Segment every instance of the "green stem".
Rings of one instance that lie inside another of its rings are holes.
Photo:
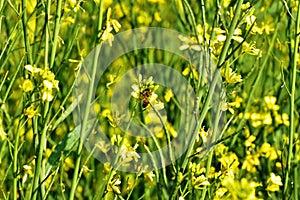
[[[49,22],[49,17],[51,10],[49,9],[51,9],[50,5],[51,7],[51,2],[52,1],[48,0],[47,5],[46,11],[45,14],[45,24],[46,22],[45,31],[45,49],[44,66],[46,69],[48,66],[48,62],[49,42],[50,34],[49,32],[50,28],[49,27],[50,23]]]
[[[151,136],[157,149],[158,149],[160,158],[161,159],[161,163],[163,167],[162,166],[163,178],[166,186],[168,185],[167,181],[166,168],[163,166],[165,166],[163,152],[162,154],[161,148],[158,141],[157,140],[155,136],[148,128],[145,124],[142,124],[143,128],[145,128],[146,129],[148,133],[150,133]],[[156,164],[156,163],[152,155],[151,157],[152,161],[156,171],[157,169],[158,171]],[[151,156],[151,152],[147,146],[147,151]],[[145,147],[146,149],[146,145],[145,143]]]
[[[300,3],[298,3],[298,9],[297,13],[296,26],[294,44],[294,50],[292,68],[291,70],[292,74],[291,86],[290,105],[290,117],[289,138],[288,153],[287,164],[287,168],[285,177],[284,190],[284,196],[288,195],[287,194],[288,187],[289,183],[289,179],[291,168],[292,163],[291,162],[293,154],[293,148],[295,129],[295,95],[296,87],[297,67],[297,63],[299,43],[299,39],[300,35],[299,36],[300,26],[299,28],[300,22]],[[295,153],[294,158],[297,157]]]
[[[13,200],[17,200],[18,186],[17,186],[19,174],[18,176],[18,158],[19,144],[20,132],[22,127],[20,122],[18,125],[17,132],[15,136],[14,148],[13,157],[13,177],[14,175],[13,182]],[[20,104],[22,104],[21,101]]]
[[[61,8],[62,0],[58,0],[57,4],[56,13],[55,26],[54,31],[53,42],[53,46],[51,52],[50,65],[50,69],[52,68],[54,63],[56,51],[58,38],[59,37],[58,34],[60,29],[61,21]]]
[[[176,172],[176,169],[173,163],[174,162],[175,162],[174,156],[172,151],[173,151],[171,144],[171,137],[166,125],[162,117],[158,111],[151,102],[149,102],[151,106],[151,107],[154,111],[158,117],[162,125],[167,137],[167,139],[169,150],[169,154],[172,165],[175,172]]]
[[[204,48],[206,49],[207,45],[206,47],[207,43],[206,32],[206,20],[205,9],[205,5],[204,0],[201,0],[201,9],[202,13],[203,27],[203,32],[204,44],[205,44]]]
[[[85,134],[85,130],[87,130],[87,123],[91,106],[91,103],[94,86],[97,68],[98,57],[99,51],[100,53],[101,46],[97,47],[94,53],[94,58],[93,62],[91,78],[89,82],[88,94],[87,96],[86,105],[84,110],[84,114],[81,128],[80,133],[81,139],[79,140],[79,144],[77,150],[77,157],[75,165],[73,177],[72,182],[70,197],[70,200],[74,200],[75,193],[79,179],[78,174],[79,176],[79,171],[81,159],[82,154],[81,154],[83,147],[84,142],[83,139]]]
[[[23,12],[22,16],[22,20],[23,30],[25,46],[27,55],[27,62],[30,62],[28,63],[33,64],[33,61],[31,51],[30,45],[27,35],[27,17],[26,4],[26,0],[22,0],[22,12]]]
[[[87,123],[90,109],[94,86],[97,69],[98,56],[101,48],[101,46],[97,46],[94,53],[92,71],[91,78],[89,82],[88,94],[82,123],[81,130],[80,132],[81,138],[79,141],[79,143],[77,151],[77,157],[74,170],[70,195],[70,200],[73,200],[75,195],[76,190],[79,179],[78,174],[79,176],[79,171],[81,159],[81,154],[83,146],[83,143],[84,133],[87,127]],[[98,26],[98,30],[101,30],[102,25],[103,13],[103,0],[101,0],[99,6]]]
[[[194,33],[198,43],[200,43],[197,31],[197,27],[196,29],[197,25],[196,22],[192,9],[187,0],[183,0],[183,4],[186,6],[188,13],[191,18],[191,24],[193,28]]]
[[[226,39],[221,52],[220,57],[218,61],[217,66],[218,68],[222,66],[224,62],[228,52],[231,42],[232,37],[234,33],[234,29],[235,30],[238,23],[239,18],[241,13],[241,9],[243,2],[243,0],[239,0],[236,7],[234,16],[230,25],[228,33],[226,37]]]
[[[49,122],[50,120],[51,112],[49,112],[49,102],[46,102],[45,104],[44,111],[45,119],[44,124],[45,124],[42,131],[39,142],[39,148],[37,157],[37,161],[35,170],[34,177],[33,192],[32,191],[33,196],[32,199],[35,200],[37,197],[38,192],[37,191],[39,188],[40,186],[41,190],[41,196],[43,197],[45,193],[45,186],[44,182],[43,182],[39,184],[39,180],[43,180],[45,176],[45,166],[44,153],[46,149],[47,143],[47,134]]]

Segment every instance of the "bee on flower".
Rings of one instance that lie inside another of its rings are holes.
[[[159,87],[159,85],[155,85],[153,79],[153,77],[151,76],[147,79],[143,79],[142,75],[140,73],[137,83],[132,85],[133,92],[132,90],[131,95],[131,96],[136,99],[140,100],[142,104],[142,107],[145,109],[150,107],[150,105],[153,105],[156,110],[160,110],[164,108],[163,103],[157,100],[158,95],[154,93]]]

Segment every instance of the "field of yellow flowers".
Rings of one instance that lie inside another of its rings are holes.
[[[271,1],[255,0],[155,0],[0,0],[0,199],[44,200],[49,199],[170,199],[175,200],[216,199],[300,199],[300,127],[299,122],[300,100],[300,58],[299,53],[300,23],[300,2],[295,0],[275,0]]]

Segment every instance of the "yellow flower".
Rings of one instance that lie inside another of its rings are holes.
[[[73,9],[76,13],[80,8],[80,4],[79,4],[81,0],[77,1],[78,0],[67,0],[67,5],[66,3],[64,8],[65,12],[69,12]]]
[[[113,116],[112,115],[111,111],[108,109],[104,109],[101,114],[101,116],[107,118],[108,120],[108,121],[112,127],[116,127],[116,125],[117,127],[116,122]]]
[[[168,89],[165,93],[164,99],[165,97],[166,102],[170,102],[171,98],[174,97],[174,94],[171,89]]]
[[[33,105],[30,106],[24,110],[24,114],[27,116],[29,117],[27,118],[33,118],[35,116],[40,116],[40,114],[39,114],[37,109],[36,111]]]
[[[252,155],[251,154],[247,155],[243,163],[242,168],[243,169],[247,170],[248,172],[252,172],[252,173],[256,172],[256,167],[254,166],[258,166],[260,163],[259,159],[259,155],[260,154],[256,153]]]
[[[230,84],[234,84],[242,81],[243,80],[241,76],[242,75],[238,75],[229,67],[226,69],[223,68],[221,72],[222,72],[222,74],[225,78],[226,82]]]
[[[101,40],[105,42],[106,41],[108,42],[111,47],[112,45],[113,40],[114,42],[114,37],[112,33],[111,32],[112,29],[110,28],[106,28],[103,33],[101,37]]]
[[[200,132],[199,130],[199,135],[201,138],[204,145],[208,145],[207,144],[209,140],[211,135],[210,130],[206,131],[205,132],[204,128],[201,128]]]
[[[25,69],[29,71],[30,73],[31,71],[31,73],[34,77],[35,73],[39,73],[41,70],[42,69],[38,68],[34,65],[33,66],[31,65],[25,65]]]
[[[136,151],[136,150],[138,146],[138,145],[137,143],[134,147],[128,146],[124,146],[124,144],[121,148],[120,153],[120,159],[123,165],[125,165],[132,161],[133,159],[136,163],[140,157],[140,156]]]
[[[251,5],[250,2],[246,2],[248,3],[242,4],[242,10],[248,10],[246,9],[250,8]]]
[[[64,172],[65,171],[69,171],[70,169],[74,169],[74,164],[73,160],[69,157],[67,157],[64,162],[63,165]]]
[[[252,135],[245,141],[245,146],[247,147],[251,147],[253,149],[255,146],[256,145],[252,143],[256,140],[256,137]]]
[[[157,22],[161,22],[162,20],[159,13],[157,12],[154,13],[154,18]]]
[[[112,33],[110,32],[113,30],[115,30],[115,32],[118,32],[121,27],[120,23],[115,19],[111,19],[111,15],[112,11],[111,8],[108,8],[107,12],[106,25],[104,32],[102,33],[101,40],[104,42],[108,42],[110,46],[112,46],[112,42],[114,39],[114,37]]]
[[[196,27],[198,39],[199,43],[202,44],[204,43],[204,27],[200,24],[199,23]],[[209,24],[206,23],[205,25],[206,33],[205,38],[208,40],[210,39],[210,35],[207,33],[211,31],[209,30],[210,28]],[[209,43],[208,41],[206,42]]]
[[[182,74],[185,76],[190,75],[191,78],[196,78],[194,79],[198,80],[198,73],[195,67],[190,65],[189,65],[183,70]]]
[[[221,43],[225,42],[226,38],[226,31],[221,29],[221,28],[218,27],[213,30],[217,33],[216,38],[215,44],[216,43],[220,43],[221,41]],[[238,28],[234,30],[233,34],[232,39],[240,43],[244,40],[240,35],[242,34],[242,33],[241,29]]]
[[[18,86],[26,93],[32,91],[34,88],[34,86],[31,80],[30,79],[26,79],[22,84],[23,85]]]
[[[146,173],[145,172],[144,177],[148,179],[152,182],[154,177],[155,177],[155,173],[154,175],[153,171],[151,171]]]
[[[263,32],[263,28],[258,27],[256,21],[256,16],[253,15],[253,14],[255,10],[253,7],[250,12],[247,15],[245,19],[246,25],[246,30],[249,30],[252,26],[251,33],[251,34],[255,34],[257,33],[261,35]]]
[[[69,16],[65,18],[61,26],[63,28],[64,28],[69,24],[74,24],[75,22],[75,21],[74,17]]]
[[[276,104],[277,98],[273,96],[265,96],[264,98],[264,102],[265,102],[268,108],[268,109],[276,111],[279,110],[279,106],[277,105]]]
[[[50,90],[46,88],[45,88],[43,89],[42,90],[42,100],[44,101],[48,101],[48,102],[52,101],[54,96],[53,96],[51,88]]]
[[[276,150],[268,143],[266,142],[261,146],[260,151],[261,155],[265,157],[271,159],[269,160],[273,160],[277,159],[277,154]]]
[[[272,34],[270,33],[273,32],[275,30],[274,26],[272,22],[270,24],[270,22],[266,24],[267,23],[262,22],[261,24],[262,28],[263,31],[264,29],[264,32],[268,35]]]
[[[225,194],[228,190],[226,188],[222,187],[218,188],[214,197],[214,200],[218,200],[225,199],[223,198]]]
[[[287,113],[283,113],[282,116],[283,123],[285,126],[289,126],[290,124],[289,119],[289,115]]]
[[[278,191],[280,190],[280,186],[284,185],[282,183],[281,177],[279,175],[277,176],[273,173],[271,173],[271,175],[267,182],[268,185],[267,186],[266,190],[269,191],[273,192]]]
[[[266,125],[271,125],[272,124],[272,120],[271,113],[267,112],[269,113],[265,113],[261,115],[263,124]]]
[[[43,88],[41,90],[42,95],[42,99],[43,101],[47,101],[49,102],[53,100],[53,93],[52,95],[53,89],[54,89],[58,91],[59,90],[58,83],[59,85],[59,81],[57,80],[55,80],[55,76],[53,72],[51,72],[49,68],[42,69],[31,65],[26,65],[25,68],[27,70],[31,73],[34,78],[35,79],[40,83]],[[27,88],[23,84],[22,88],[27,90],[31,87]],[[30,84],[27,80],[27,87],[31,85]]]
[[[183,51],[184,50],[190,50],[201,51],[201,47],[198,43],[195,37],[192,37],[190,38],[180,35],[178,36],[179,40],[183,42],[183,46],[182,44],[179,48],[179,50]]]
[[[4,130],[3,125],[2,121],[3,122],[1,115],[0,118],[0,138],[1,140],[5,140],[7,138],[7,134]]]
[[[228,147],[226,146],[222,143],[220,144],[216,147],[216,148],[215,152],[218,157],[220,157],[224,155],[222,154],[226,154],[228,150]]]
[[[245,178],[243,178],[239,181],[232,178],[225,178],[222,184],[228,191],[229,192],[228,199],[237,200],[241,199],[250,200],[258,199],[255,194],[255,188],[260,185],[260,184],[250,181]]]
[[[244,52],[248,54],[261,57],[262,53],[259,48],[258,50],[256,47],[256,43],[255,42],[251,42],[249,43],[245,42],[242,44],[242,48],[243,52]]]
[[[193,175],[192,180],[192,185],[193,185],[195,189],[200,189],[204,187],[202,186],[206,186],[210,185],[209,181],[207,181],[207,178],[203,175],[199,175],[201,176],[195,177]]]
[[[261,125],[262,125],[262,119],[261,114],[257,113],[252,113],[250,117],[251,121],[253,127],[257,127]]]
[[[218,159],[219,161],[220,163],[221,161],[222,167],[224,167],[226,169],[232,169],[234,173],[238,171],[239,170],[238,165],[239,167],[239,163],[238,158],[236,154],[232,152],[228,152],[227,154],[222,156],[222,157]]]
[[[243,103],[243,98],[242,98],[238,96],[236,96],[234,101],[229,103],[228,104],[228,105],[233,107],[240,108],[242,101]]]
[[[120,176],[118,175],[114,175],[109,181],[107,185],[107,191],[109,192],[113,192],[119,194],[121,193],[120,188],[121,183]]]

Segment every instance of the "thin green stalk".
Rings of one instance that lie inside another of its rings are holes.
[[[23,63],[24,56],[23,56],[18,66],[16,71],[10,81],[9,81],[10,83],[2,100],[2,103],[6,103],[7,97],[8,99],[9,94],[11,94],[12,88],[16,80],[17,75]]]
[[[27,55],[27,62],[31,64],[33,64],[32,54],[31,53],[31,49],[28,37],[27,36],[27,17],[26,4],[26,0],[22,0],[22,13],[23,11],[22,17],[23,33],[24,37],[25,47]]]
[[[41,189],[41,196],[43,197],[45,193],[45,186],[43,182],[39,183],[39,180],[43,180],[45,176],[45,160],[43,160],[43,156],[46,149],[47,141],[47,134],[49,122],[50,120],[51,112],[47,112],[49,111],[49,104],[48,101],[45,105],[44,112],[44,114],[46,114],[45,118],[44,125],[42,132],[40,136],[39,144],[38,149],[37,161],[34,176],[34,182],[32,189],[33,189],[32,194],[33,195],[32,198],[34,200],[37,198],[38,190],[40,187]]]
[[[51,7],[51,2],[52,1],[48,0],[47,5],[46,11],[45,14],[45,24],[46,22],[45,31],[45,48],[44,52],[45,52],[44,64],[45,68],[49,67],[48,57],[49,55],[49,41],[50,35],[49,24],[50,26],[49,18],[51,17],[49,17],[51,10],[50,11]]]
[[[199,99],[197,97],[196,103],[194,109],[195,116],[196,120],[196,125],[195,125],[193,130],[192,130],[194,137],[190,139],[191,140],[187,143],[189,146],[187,149],[186,153],[184,156],[182,163],[180,167],[181,167],[181,172],[184,172],[188,164],[189,160],[189,156],[191,153],[193,149],[195,138],[196,134],[195,134],[199,129],[199,128],[203,121],[198,120]],[[178,179],[178,174],[177,172],[176,181],[177,183],[172,193],[171,199],[173,200],[177,198],[177,194],[179,189],[180,189],[181,185],[180,186],[181,182]]]
[[[74,200],[75,193],[79,179],[79,171],[81,159],[82,154],[81,154],[83,147],[84,142],[83,139],[85,134],[85,130],[87,130],[87,123],[89,115],[89,111],[90,111],[92,97],[94,86],[97,68],[98,57],[97,55],[99,54],[101,46],[97,48],[96,49],[94,53],[94,58],[93,62],[91,78],[89,82],[88,94],[85,108],[83,112],[84,112],[84,114],[81,128],[80,132],[81,138],[80,136],[79,144],[77,150],[77,157],[74,170],[70,195],[70,200]]]
[[[45,175],[45,160],[43,163],[43,154],[46,149],[47,141],[47,136],[46,136],[48,128],[48,125],[50,117],[50,113],[48,113],[49,109],[49,102],[45,102],[44,107],[43,118],[45,119],[44,126],[44,127],[41,134],[39,138],[38,149],[37,161],[34,174],[33,183],[31,194],[30,197],[32,194],[32,200],[36,200],[38,194],[38,190],[40,186],[41,192],[41,196],[43,197],[45,193],[45,187],[43,182],[39,187],[39,181],[44,179]],[[51,10],[51,0],[48,0],[46,9],[45,14],[45,43],[44,56],[45,54],[44,61],[44,66],[46,69],[49,65],[48,59],[49,51],[49,43],[50,33],[48,28],[50,23],[49,21],[49,17]],[[38,117],[37,115],[34,119],[34,130],[37,131]],[[33,96],[33,100],[35,100],[35,96]]]
[[[299,177],[298,175],[300,170],[299,165],[299,163],[297,167],[297,164],[295,168],[294,166],[294,189],[295,187],[294,192],[294,200],[298,200],[299,198],[299,186],[300,188],[299,181]]]
[[[285,176],[284,191],[284,195],[286,196],[288,191],[289,179],[289,178],[291,171],[291,167],[292,163],[291,162],[293,154],[294,139],[295,129],[295,94],[296,88],[297,68],[297,59],[299,55],[298,54],[299,40],[300,34],[299,36],[300,26],[299,28],[300,22],[300,3],[298,3],[297,17],[296,21],[295,36],[294,43],[293,58],[292,69],[291,71],[292,75],[291,84],[291,88],[290,93],[291,91],[290,100],[290,118],[289,137],[288,154],[287,163],[287,167]],[[294,158],[298,155],[296,154],[295,153]]]
[[[206,21],[205,8],[205,4],[204,0],[201,0],[201,4],[200,2],[201,6],[202,15],[203,27],[203,32],[204,44],[205,44],[204,48],[206,49],[207,42],[206,33]]]
[[[16,23],[16,24],[11,32],[11,33],[6,41],[5,45],[4,46],[1,51],[0,58],[1,61],[2,59],[2,58],[4,54],[5,53],[7,48],[9,47],[10,43],[14,36],[14,32],[18,29],[20,24],[18,23]]]
[[[146,129],[148,133],[150,133],[151,136],[157,149],[158,149],[161,161],[162,166],[163,178],[166,186],[168,185],[167,181],[166,170],[164,166],[165,165],[164,160],[163,162],[164,157],[162,153],[161,148],[158,141],[157,140],[155,136],[151,131],[152,130],[149,130],[145,124],[142,124],[143,128],[145,128]],[[152,155],[151,158],[156,170],[157,170],[157,167],[154,159]],[[147,146],[147,151],[151,156],[151,152]],[[145,146],[146,148],[146,145]]]
[[[70,200],[73,200],[75,195],[76,190],[79,179],[78,174],[79,176],[79,171],[81,159],[81,152],[83,147],[83,143],[84,133],[86,129],[91,103],[93,92],[95,81],[95,80],[97,69],[98,56],[101,48],[101,46],[99,46],[95,49],[94,56],[91,78],[89,84],[88,93],[85,110],[84,109],[84,114],[80,133],[81,137],[79,141],[79,143],[77,151],[77,157],[74,170],[70,195]],[[98,30],[101,30],[102,26],[103,12],[103,0],[101,0],[99,6],[98,26]]]
[[[196,36],[198,35],[196,27],[197,27],[196,21],[192,10],[192,9],[187,0],[183,0],[183,4],[186,6],[188,13],[191,18],[191,24],[193,28],[194,33],[198,43],[200,43],[199,39],[200,38]]]
[[[23,120],[19,123],[18,124],[17,132],[16,132],[14,144],[13,161],[13,177],[14,175],[13,182],[13,200],[17,200],[18,188],[18,181],[19,177],[18,173],[18,160],[19,144],[20,132],[23,125],[21,125]],[[21,106],[22,102],[22,100],[20,103]]]
[[[60,168],[58,167],[55,171],[53,175],[50,183],[49,186],[48,186],[44,196],[43,195],[43,200],[46,200],[53,185],[58,174]]]
[[[57,44],[59,36],[58,35],[60,29],[61,21],[61,10],[62,0],[58,0],[56,10],[56,14],[55,23],[53,39],[53,45],[51,50],[50,65],[49,64],[50,69],[52,68],[54,63],[56,52]]]
[[[235,13],[229,28],[228,34],[226,35],[226,39],[221,52],[217,65],[218,68],[222,66],[223,62],[224,62],[226,57],[231,43],[232,37],[234,33],[234,29],[235,30],[238,23],[239,18],[241,14],[241,9],[243,2],[243,0],[239,0],[236,6]]]
[[[126,199],[126,200],[130,200],[131,194],[132,194],[134,189],[138,184],[138,181],[139,177],[136,173],[135,182],[128,194],[127,198]]]
[[[174,162],[175,162],[173,154],[172,150],[173,152],[173,150],[171,146],[171,139],[170,134],[164,121],[162,118],[162,117],[158,111],[151,102],[149,102],[152,108],[158,117],[162,125],[167,137],[167,140],[169,149],[170,159],[172,163],[173,168],[175,172],[177,171],[173,163]]]

